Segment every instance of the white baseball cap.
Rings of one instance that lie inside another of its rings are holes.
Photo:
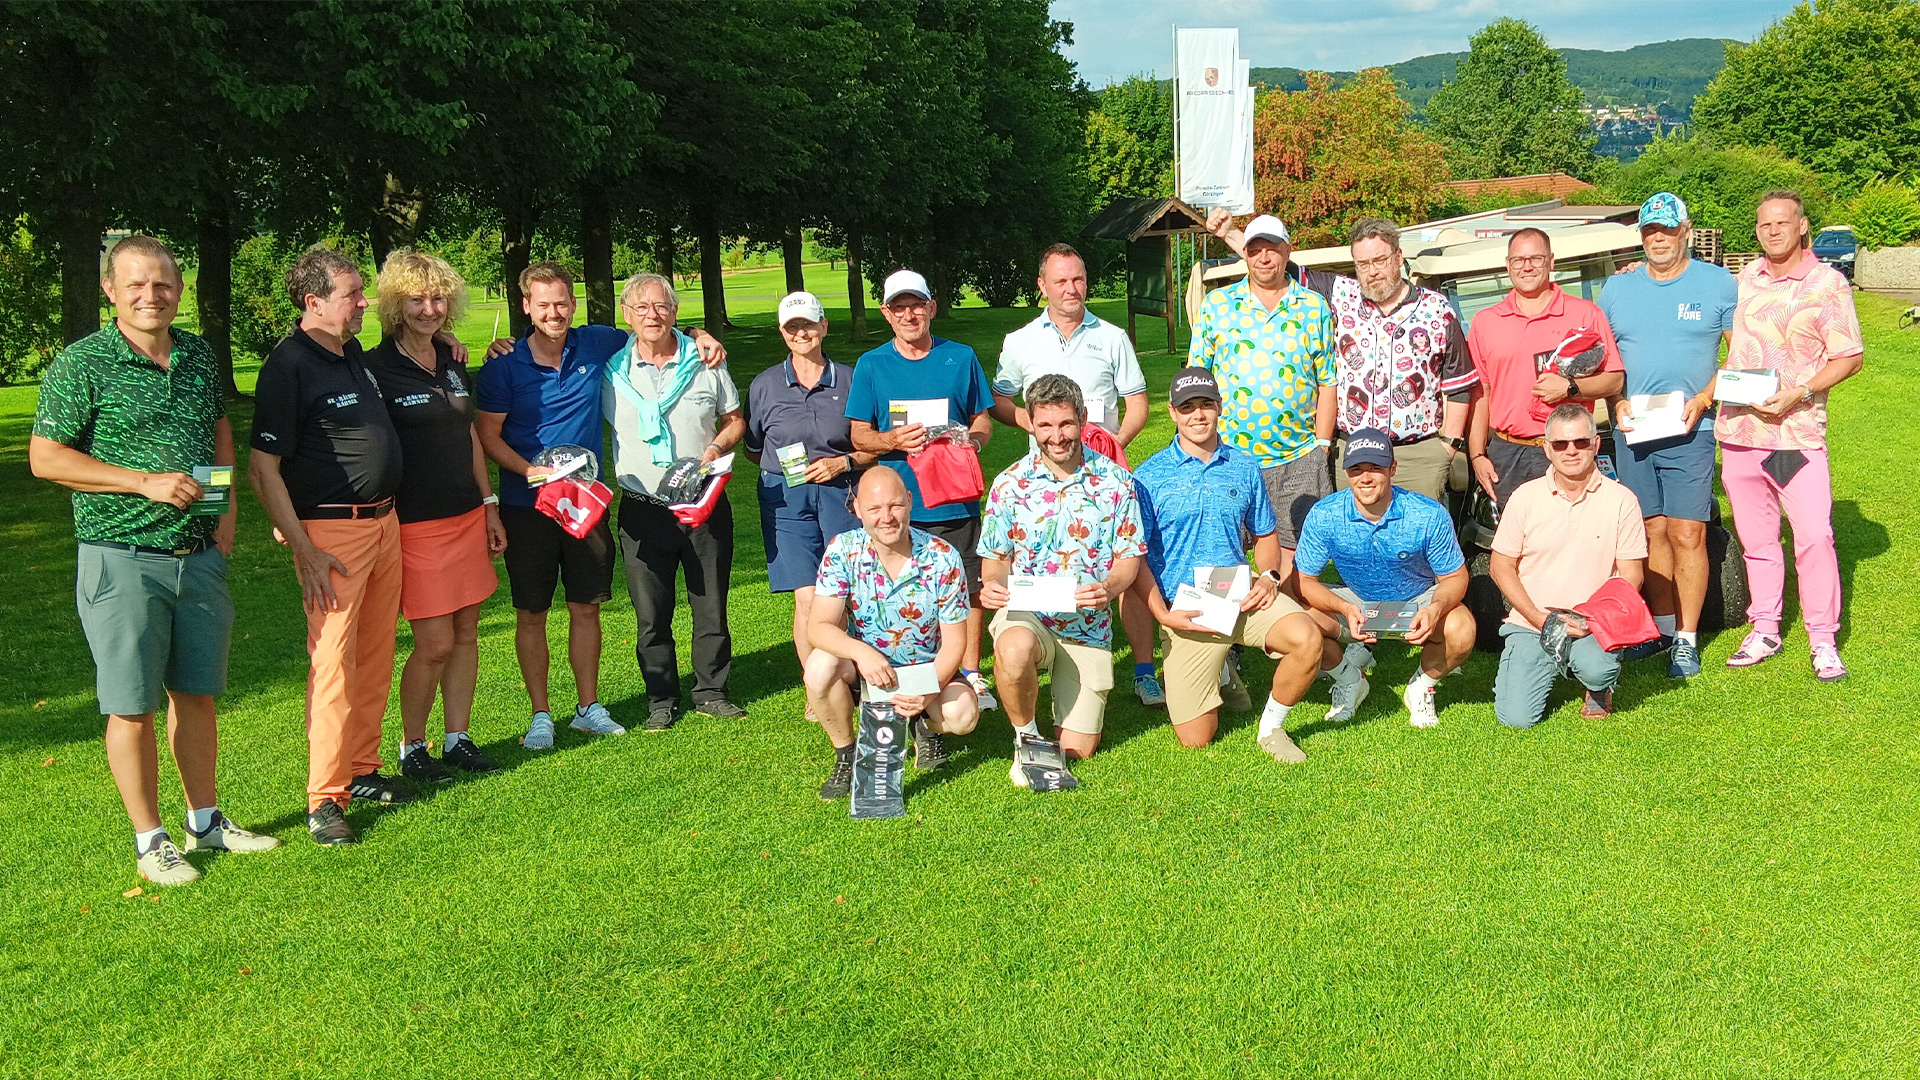
[[[1290,235],[1286,225],[1277,217],[1263,214],[1252,219],[1243,229],[1243,242],[1250,242],[1256,239],[1265,239],[1278,243],[1290,243]]]
[[[816,323],[825,321],[825,312],[822,302],[813,294],[806,291],[797,291],[787,295],[779,304],[778,311],[777,325],[784,327],[790,320],[801,319]]]
[[[882,293],[882,304],[889,304],[899,295],[908,294],[931,300],[931,291],[924,276],[912,270],[903,269],[896,271],[887,277],[884,283]]]

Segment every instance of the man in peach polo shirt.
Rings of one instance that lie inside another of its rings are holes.
[[[1567,294],[1552,281],[1554,258],[1546,232],[1528,227],[1510,236],[1506,264],[1513,288],[1501,302],[1474,315],[1466,340],[1480,381],[1473,394],[1467,446],[1476,481],[1502,507],[1520,485],[1546,474],[1549,462],[1541,447],[1547,411],[1571,399],[1590,411],[1593,400],[1616,395],[1624,385],[1624,369],[1611,328],[1597,304]],[[1572,378],[1548,369],[1554,352],[1574,331],[1589,330],[1599,334],[1604,352],[1602,364],[1595,373]]]
[[[1526,728],[1540,722],[1559,667],[1541,635],[1550,609],[1569,610],[1586,601],[1611,577],[1620,576],[1637,589],[1641,586],[1648,548],[1639,503],[1628,489],[1597,471],[1598,434],[1594,418],[1584,405],[1565,402],[1554,409],[1544,427],[1549,473],[1519,486],[1507,500],[1493,544],[1490,573],[1513,609],[1500,630],[1504,644],[1495,684],[1495,716],[1509,727]],[[1577,617],[1565,627],[1572,646],[1566,660],[1570,673],[1586,690],[1581,716],[1597,719],[1609,715],[1621,668],[1619,656],[1602,648]]]
[[[1722,476],[1745,555],[1751,599],[1747,614],[1753,628],[1727,663],[1731,667],[1753,666],[1780,651],[1785,573],[1779,522],[1783,508],[1792,526],[1801,614],[1808,633],[1812,668],[1819,680],[1835,681],[1846,675],[1835,640],[1842,613],[1841,583],[1831,520],[1832,497],[1826,435],[1827,391],[1862,368],[1863,337],[1846,278],[1814,257],[1805,245],[1809,225],[1800,196],[1789,190],[1767,192],[1758,205],[1756,231],[1765,257],[1747,266],[1738,277],[1739,295],[1725,369],[1739,371],[1769,369],[1778,377],[1778,390],[1757,406],[1724,405],[1714,428],[1722,453]]]

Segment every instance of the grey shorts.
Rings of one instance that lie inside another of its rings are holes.
[[[227,559],[213,546],[187,557],[138,553],[123,548],[81,542],[78,550],[76,596],[79,617],[96,664],[96,688],[101,713],[131,717],[153,712],[165,703],[167,691],[191,695],[218,695],[226,690],[229,648],[234,611],[227,589]]]
[[[1326,451],[1316,448],[1305,455],[1281,465],[1262,469],[1262,477],[1278,524],[1276,535],[1282,547],[1290,549],[1297,547],[1297,538],[1308,512],[1318,500],[1333,492],[1329,457]]]

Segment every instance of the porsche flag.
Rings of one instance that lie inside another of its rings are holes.
[[[1224,205],[1223,198],[1238,194],[1245,164],[1239,144],[1247,128],[1239,107],[1245,91],[1237,50],[1238,29],[1180,29],[1176,31],[1176,91],[1178,100],[1180,199],[1197,208]]]

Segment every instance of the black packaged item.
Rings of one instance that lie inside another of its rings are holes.
[[[908,742],[907,724],[897,713],[889,701],[861,703],[853,769],[850,814],[853,818],[884,818],[905,816],[902,787]]]
[[[1038,793],[1076,789],[1079,781],[1070,771],[1063,751],[1057,742],[1023,736],[1016,736],[1014,762],[1024,775],[1028,790]]]

